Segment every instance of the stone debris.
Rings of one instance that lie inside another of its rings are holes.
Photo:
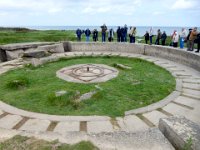
[[[55,93],[56,97],[58,97],[66,94],[68,92],[66,91],[62,90],[60,91],[56,91]]]
[[[124,69],[129,69],[127,70],[133,69],[131,67],[123,65],[124,64],[115,64],[115,68],[116,67]]]
[[[86,93],[82,95],[81,96],[78,101],[82,101],[90,99],[93,95],[97,93],[96,91],[91,91],[93,92]]]

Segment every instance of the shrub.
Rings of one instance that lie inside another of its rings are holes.
[[[71,106],[75,109],[78,109],[80,106],[80,102],[76,100],[78,99],[80,95],[78,94],[77,93],[77,92],[70,91],[65,94],[60,96],[56,96],[55,93],[51,94],[49,94],[47,100],[48,98],[48,103],[51,105],[59,106],[60,107],[67,106]]]
[[[28,78],[24,77],[18,77],[15,79],[11,80],[6,83],[6,87],[12,89],[19,89],[23,88],[28,87],[29,83],[29,82]]]

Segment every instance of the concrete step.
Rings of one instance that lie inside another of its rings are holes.
[[[135,115],[128,115],[130,116],[126,116],[123,118],[117,117],[116,119],[121,129],[121,131],[133,132],[140,131],[145,130],[143,129],[148,129],[149,127],[145,122]]]
[[[22,121],[22,117],[17,115],[11,115],[9,114],[0,119],[0,128],[8,129],[12,129],[18,122],[20,122],[21,119]]]
[[[46,131],[49,125],[50,125],[50,121],[48,120],[33,119],[29,119],[28,121],[19,128],[19,130],[30,131],[38,131],[36,132],[42,131]]]
[[[183,83],[183,88],[185,88],[193,90],[199,90],[200,92],[200,84],[196,83]]]
[[[188,119],[193,121],[197,123],[200,123],[199,115],[197,111],[193,109],[189,109],[188,107],[184,107],[173,103],[169,103],[169,104],[162,108],[163,110],[170,113],[174,115],[184,116]]]
[[[143,116],[153,123],[155,126],[159,126],[158,125],[160,118],[164,118],[168,117],[168,116],[160,112],[160,111],[155,110],[147,113],[144,113]]]

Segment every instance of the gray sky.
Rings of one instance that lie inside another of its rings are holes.
[[[93,26],[98,25],[105,23],[108,25],[124,25],[124,24],[136,26],[200,26],[200,0],[0,0],[0,26],[33,26],[37,25],[42,26],[42,25],[51,26],[63,26],[74,25],[78,26],[85,25],[89,25]]]

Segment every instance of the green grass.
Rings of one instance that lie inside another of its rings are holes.
[[[162,99],[171,93],[175,87],[175,79],[169,72],[149,62],[138,59],[114,57],[79,57],[81,58],[69,59],[63,59],[57,62],[49,63],[39,67],[27,67],[10,71],[0,76],[0,99],[9,104],[25,110],[42,113],[62,115],[107,115],[112,117],[123,116],[125,111],[149,105]],[[85,63],[105,64],[111,66],[116,63],[126,65],[132,68],[131,70],[121,69],[117,69],[120,71],[118,77],[104,83],[94,84],[84,84],[67,82],[56,77],[56,71],[64,67],[79,64],[83,64]],[[78,103],[73,105],[78,105],[78,109],[72,105],[64,102],[62,98],[61,102],[49,100],[49,95],[53,94],[57,91],[64,90],[73,92],[78,91],[82,94],[96,90],[95,85],[99,85],[103,90],[99,90],[91,99],[81,102],[80,107]],[[11,82],[22,76],[27,79],[29,84],[27,87],[23,88],[14,89],[7,86],[7,83]]]
[[[0,143],[0,150],[97,150],[99,149],[92,144],[92,143],[84,141],[78,143],[73,145],[59,143],[58,141],[49,142],[42,140],[38,140],[34,138],[30,138],[22,136],[16,136],[4,142]]]

